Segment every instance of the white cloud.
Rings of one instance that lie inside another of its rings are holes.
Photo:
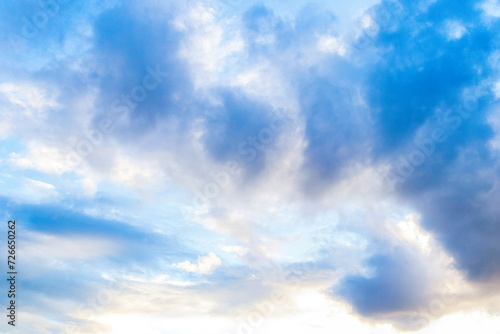
[[[462,38],[467,32],[467,28],[461,23],[457,21],[447,21],[445,24],[445,29],[447,36],[448,40],[457,40]]]
[[[234,54],[244,49],[244,42],[238,34],[232,34],[230,29],[224,26],[229,23],[225,21],[217,21],[214,11],[201,5],[197,5],[191,9],[188,13],[177,18],[174,22],[174,26],[179,30],[185,33],[185,37],[182,41],[179,56],[187,60],[190,64],[192,69],[191,73],[195,82],[198,87],[212,84],[220,79],[224,71],[226,71],[231,62],[227,59]]]
[[[405,333],[386,323],[372,323],[356,316],[348,305],[329,297],[324,291],[329,288],[329,279],[315,282],[300,281],[276,284],[262,296],[256,286],[246,283],[246,285],[211,287],[205,290],[169,286],[161,283],[133,281],[126,284],[130,289],[112,295],[114,299],[90,319],[106,326],[110,333],[133,333],[140,331],[151,333],[161,333],[178,330],[184,333],[260,333],[264,334],[275,333],[297,334],[302,333],[321,334],[333,330],[343,333],[376,334],[392,334]],[[466,313],[455,311],[433,322],[427,327],[411,333],[418,334],[435,334],[449,332],[460,334],[467,334],[478,328],[481,333],[492,334],[497,333],[500,323],[499,318],[480,310],[472,310]],[[88,316],[83,313],[74,315],[83,320],[87,320]],[[434,300],[431,308],[424,311],[432,313],[438,300]],[[248,295],[239,293],[245,291],[251,294],[253,298],[247,299]]]
[[[226,252],[233,253],[240,257],[245,255],[248,253],[248,249],[245,248],[240,246],[232,246],[226,245],[228,246],[219,246],[220,249]]]
[[[499,99],[500,99],[500,81],[497,81],[493,86],[493,91],[495,95],[496,98]]]
[[[86,177],[86,178],[80,181],[81,186],[83,191],[83,196],[85,197],[92,198],[96,195],[98,188],[97,184],[94,179],[90,177]]]
[[[198,257],[197,263],[192,263],[186,260],[186,261],[175,264],[173,266],[183,270],[187,272],[197,272],[203,274],[209,274],[215,270],[215,269],[221,265],[221,259],[211,252],[206,256],[202,257]]]
[[[485,0],[481,5],[481,7],[487,16],[490,16],[495,18],[499,18],[500,16],[500,2],[497,0]]]
[[[41,171],[45,173],[61,175],[63,173],[71,169],[66,163],[66,156],[60,152],[58,148],[35,142],[29,143],[27,148],[28,152],[23,156],[14,152],[10,154],[9,159],[10,163],[22,169],[29,169]]]
[[[124,154],[119,154],[116,158],[114,167],[110,174],[111,180],[118,184],[125,185],[133,188],[142,185],[151,185],[156,184],[163,179],[161,170],[143,160],[141,163],[137,163],[132,157]]]
[[[430,243],[431,241],[431,236],[420,227],[417,222],[417,218],[412,215],[409,215],[406,220],[397,223],[395,233],[398,237],[415,244],[424,252],[431,252],[431,247]]]
[[[37,190],[44,192],[47,192],[51,193],[51,192],[55,191],[55,187],[53,185],[43,182],[36,180],[30,179],[26,179],[25,182],[25,184],[34,188]]]
[[[46,108],[58,106],[53,96],[50,96],[47,91],[32,84],[21,84],[5,83],[0,85],[0,92],[14,105],[22,107],[23,111],[26,115],[33,115],[45,111]]]
[[[22,202],[35,203],[45,203],[54,201],[59,195],[55,187],[51,184],[36,180],[26,178],[22,180],[21,187],[11,192],[12,197],[16,198]]]

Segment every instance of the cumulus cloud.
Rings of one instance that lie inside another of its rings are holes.
[[[487,16],[490,16],[496,18],[500,17],[500,5],[497,0],[485,0],[481,5],[482,8]]]
[[[197,263],[192,263],[188,260],[172,265],[175,267],[184,270],[184,271],[192,273],[192,272],[199,273],[206,275],[211,273],[222,264],[221,259],[216,255],[212,251],[206,256],[202,256],[198,257]]]

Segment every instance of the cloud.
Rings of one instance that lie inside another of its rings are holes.
[[[229,246],[220,246],[219,248],[224,251],[226,252],[233,253],[239,256],[243,256],[247,254],[248,253],[248,249],[245,248],[240,246],[231,246],[227,245]]]
[[[467,30],[460,22],[456,21],[449,21],[447,22],[446,23],[446,28],[448,36],[448,39],[453,40],[457,40],[463,37]]]
[[[14,152],[9,155],[9,162],[21,169],[29,169],[41,171],[50,174],[57,174],[59,175],[71,169],[66,164],[65,156],[55,147],[33,142],[28,145],[27,150],[28,152],[23,155]]]
[[[496,18],[500,17],[500,5],[497,0],[485,0],[481,5],[481,7],[484,11],[486,15],[491,17]]]
[[[33,197],[37,197],[41,199],[39,200],[45,201],[47,197],[55,197],[58,195],[56,189],[53,185],[37,180],[27,179],[25,182],[25,188],[26,192],[23,194],[28,195],[25,193],[31,193]]]
[[[211,252],[206,256],[199,256],[197,263],[192,263],[186,260],[186,261],[175,264],[172,265],[177,268],[178,268],[190,273],[194,272],[196,273],[200,273],[204,275],[210,274],[217,268],[222,264],[221,259]]]
[[[498,226],[499,172],[498,151],[498,31],[494,1],[370,1],[325,4],[240,2],[222,18],[212,2],[177,3],[169,1],[119,2],[68,4],[31,38],[20,43],[29,50],[14,58],[9,48],[1,58],[0,102],[5,111],[0,130],[7,147],[1,149],[5,174],[1,174],[4,216],[15,215],[25,222],[33,245],[26,250],[37,263],[28,282],[29,292],[55,293],[54,283],[36,281],[48,264],[35,250],[41,249],[72,271],[55,299],[82,300],[81,290],[96,289],[104,279],[98,273],[114,267],[135,290],[126,292],[123,313],[112,315],[118,304],[111,304],[98,320],[116,331],[143,320],[143,304],[156,311],[168,306],[175,316],[204,311],[206,327],[228,330],[235,305],[246,310],[274,285],[286,284],[273,275],[260,275],[259,270],[271,264],[285,272],[309,263],[302,271],[304,288],[315,290],[288,294],[296,307],[286,308],[261,331],[276,332],[283,325],[291,332],[337,328],[330,315],[342,309],[342,323],[365,332],[392,331],[390,326],[373,327],[371,322],[385,322],[410,330],[409,319],[432,302],[447,283],[468,280],[458,295],[472,309],[483,303],[484,287],[490,284],[493,295],[500,270]],[[18,31],[19,22],[41,10],[38,4],[6,4],[13,14],[0,21],[6,32]],[[131,303],[152,282],[150,299],[137,304]],[[77,313],[91,331],[101,327]],[[102,131],[103,120],[112,122],[109,131]],[[167,327],[174,317],[154,323]],[[313,306],[319,318],[300,305]],[[217,247],[223,251],[220,258],[211,251]],[[177,208],[185,208],[189,214],[183,217]],[[48,300],[36,300],[36,305],[49,304]],[[235,163],[239,172],[229,172]],[[91,261],[94,272],[86,272]],[[383,183],[388,175],[393,184]],[[0,36],[1,46],[9,44]],[[345,315],[352,305],[353,315]],[[154,81],[154,89],[146,89]]]
[[[489,77],[493,73],[488,61],[497,37],[480,24],[479,14],[474,2],[466,2],[455,8],[444,2],[436,2],[429,7],[427,11],[415,14],[415,22],[434,22],[437,12],[442,20],[454,18],[466,26],[474,24],[460,39],[450,41],[431,29],[420,29],[418,25],[399,23],[400,30],[383,31],[378,39],[378,46],[386,48],[385,60],[371,74],[370,103],[378,111],[376,121],[379,135],[374,153],[376,159],[387,159],[401,173],[405,160],[401,160],[406,151],[406,159],[414,159],[415,168],[410,165],[410,173],[403,178],[397,188],[400,195],[408,198],[421,213],[423,226],[436,233],[438,238],[456,259],[459,267],[475,280],[487,279],[499,272],[497,241],[491,232],[499,227],[494,217],[496,210],[490,203],[499,197],[491,181],[499,178],[495,170],[498,162],[495,156],[490,152],[488,144],[492,136],[492,129],[485,119],[488,112],[486,101],[492,97],[488,87]],[[428,158],[418,148],[424,141],[430,145],[431,131],[439,128],[446,133],[446,140],[434,144]],[[479,173],[485,177],[472,178],[472,170]],[[416,162],[417,154],[426,159],[424,163]],[[424,48],[423,44],[434,45],[433,49]],[[404,3],[405,7],[411,8],[412,4]],[[409,33],[417,34],[410,38]],[[478,66],[484,69],[477,71]]]
[[[23,111],[29,116],[34,116],[48,108],[57,106],[57,104],[53,98],[47,98],[47,93],[41,88],[28,84],[19,85],[8,83],[0,84],[0,91],[9,101],[11,103],[22,108]]]
[[[103,257],[113,255],[118,249],[117,245],[105,240],[94,238],[88,238],[76,236],[65,236],[63,237],[51,235],[35,233],[31,233],[27,238],[27,243],[23,250],[25,258],[31,260],[42,257],[49,258],[53,260],[58,260],[62,259],[69,260],[79,260]]]
[[[331,53],[341,55],[339,56],[344,56],[346,52],[346,48],[342,45],[342,41],[337,38],[333,36],[323,36],[319,38],[318,45],[318,49],[323,52]]]
[[[217,20],[216,13],[212,8],[203,6],[199,3],[189,9],[187,13],[177,16],[174,21],[174,27],[183,33],[184,38],[182,39],[178,52],[180,59],[186,59],[189,63],[190,74],[196,87],[202,89],[229,79],[227,74],[233,70],[232,66],[238,66],[234,61],[238,54],[244,50],[245,46],[242,39],[238,35],[237,31],[233,31],[231,24],[228,19]]]

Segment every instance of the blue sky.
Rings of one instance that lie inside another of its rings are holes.
[[[0,323],[4,333],[165,333],[174,334],[329,333],[333,331],[363,334],[469,332],[496,333],[500,332],[500,213],[498,205],[500,198],[500,4],[497,0],[343,1],[152,1],[8,1],[0,6],[0,217],[18,221],[19,318],[16,328]]]

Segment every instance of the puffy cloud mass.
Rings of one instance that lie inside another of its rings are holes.
[[[221,259],[212,252],[206,256],[198,257],[198,260],[196,264],[190,262],[186,260],[186,261],[174,264],[174,266],[187,272],[197,272],[203,274],[208,274],[215,270],[215,269],[221,265]]]
[[[480,323],[483,333],[498,333],[500,260],[500,160],[500,5],[494,0],[386,0],[261,2],[232,0],[190,1],[6,1],[0,5],[0,129],[0,213],[4,220],[17,220],[23,280],[19,297],[19,327],[26,333],[87,333],[166,332],[263,333],[290,332],[398,333],[410,330],[420,333],[459,332]]]

